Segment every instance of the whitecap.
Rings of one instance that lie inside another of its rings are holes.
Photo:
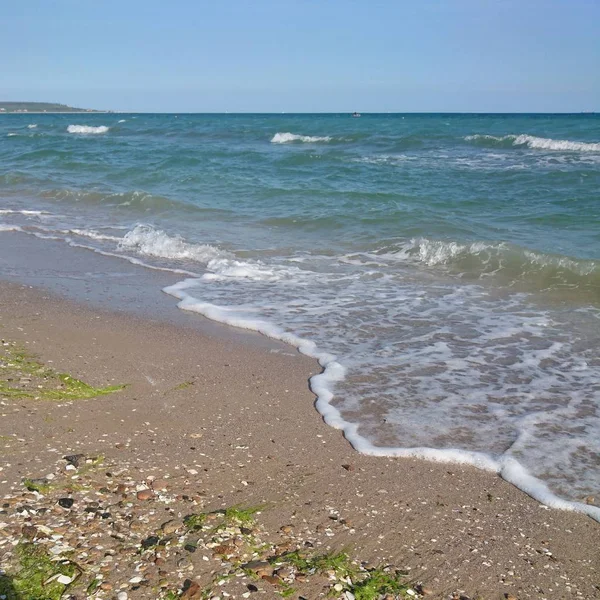
[[[70,125],[66,128],[69,133],[80,134],[101,134],[105,133],[109,131],[109,127],[105,126],[97,126],[75,125]]]
[[[329,142],[333,139],[329,136],[311,136],[294,134],[289,132],[282,133],[278,131],[273,137],[270,142],[279,144],[295,142],[314,143],[325,142]]]
[[[512,142],[512,146],[526,146],[533,149],[538,149],[558,151],[600,152],[600,143],[565,140],[560,140],[535,136],[524,134],[517,135],[513,134],[502,136],[497,136],[485,134],[477,134],[473,135],[469,135],[464,138],[467,141],[487,141],[500,144],[504,142]]]

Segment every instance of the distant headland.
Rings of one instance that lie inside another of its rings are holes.
[[[43,102],[6,102],[0,101],[0,114],[13,113],[95,113],[112,112],[98,110],[72,107],[64,104]]]

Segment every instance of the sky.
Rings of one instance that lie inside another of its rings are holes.
[[[0,12],[0,100],[55,101],[80,107],[126,111],[175,112],[539,112],[600,111],[600,0],[122,0],[3,0]]]

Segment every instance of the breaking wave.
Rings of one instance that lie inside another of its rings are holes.
[[[433,240],[419,237],[376,252],[373,256],[384,260],[388,259],[420,263],[432,268],[440,268],[468,279],[496,276],[509,284],[524,282],[528,287],[542,290],[565,287],[576,288],[590,292],[600,302],[600,261],[591,259],[581,259],[535,251],[504,242],[497,243],[483,242],[461,243],[453,241]]]
[[[97,126],[75,125],[69,125],[67,128],[67,132],[75,134],[101,134],[106,133],[110,130],[108,126]]]
[[[141,255],[159,258],[194,261],[205,265],[212,260],[224,258],[231,256],[228,252],[207,244],[196,244],[188,242],[178,235],[172,236],[161,230],[155,228],[150,225],[138,224],[122,238],[118,245],[118,249],[124,251],[133,251]]]
[[[525,134],[515,135],[496,136],[484,134],[468,135],[464,139],[482,146],[495,147],[512,147],[525,146],[534,149],[538,149],[560,151],[600,152],[600,143],[596,143],[565,140],[558,140],[534,136]]]
[[[333,139],[329,136],[310,136],[294,134],[289,132],[282,133],[278,131],[271,140],[271,143],[277,143],[279,144],[296,142],[311,143],[325,142],[329,142]]]

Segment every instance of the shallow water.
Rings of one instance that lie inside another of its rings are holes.
[[[367,115],[357,120],[344,115],[85,115],[4,115],[0,120],[0,231],[17,228],[181,273],[182,282],[167,289],[188,310],[288,341],[320,360],[326,371],[312,381],[321,413],[361,451],[382,454],[415,454],[441,460],[459,460],[495,470],[544,502],[561,506],[561,499],[578,502],[600,491],[600,118],[594,115]],[[590,513],[600,510],[581,505],[569,505]]]

